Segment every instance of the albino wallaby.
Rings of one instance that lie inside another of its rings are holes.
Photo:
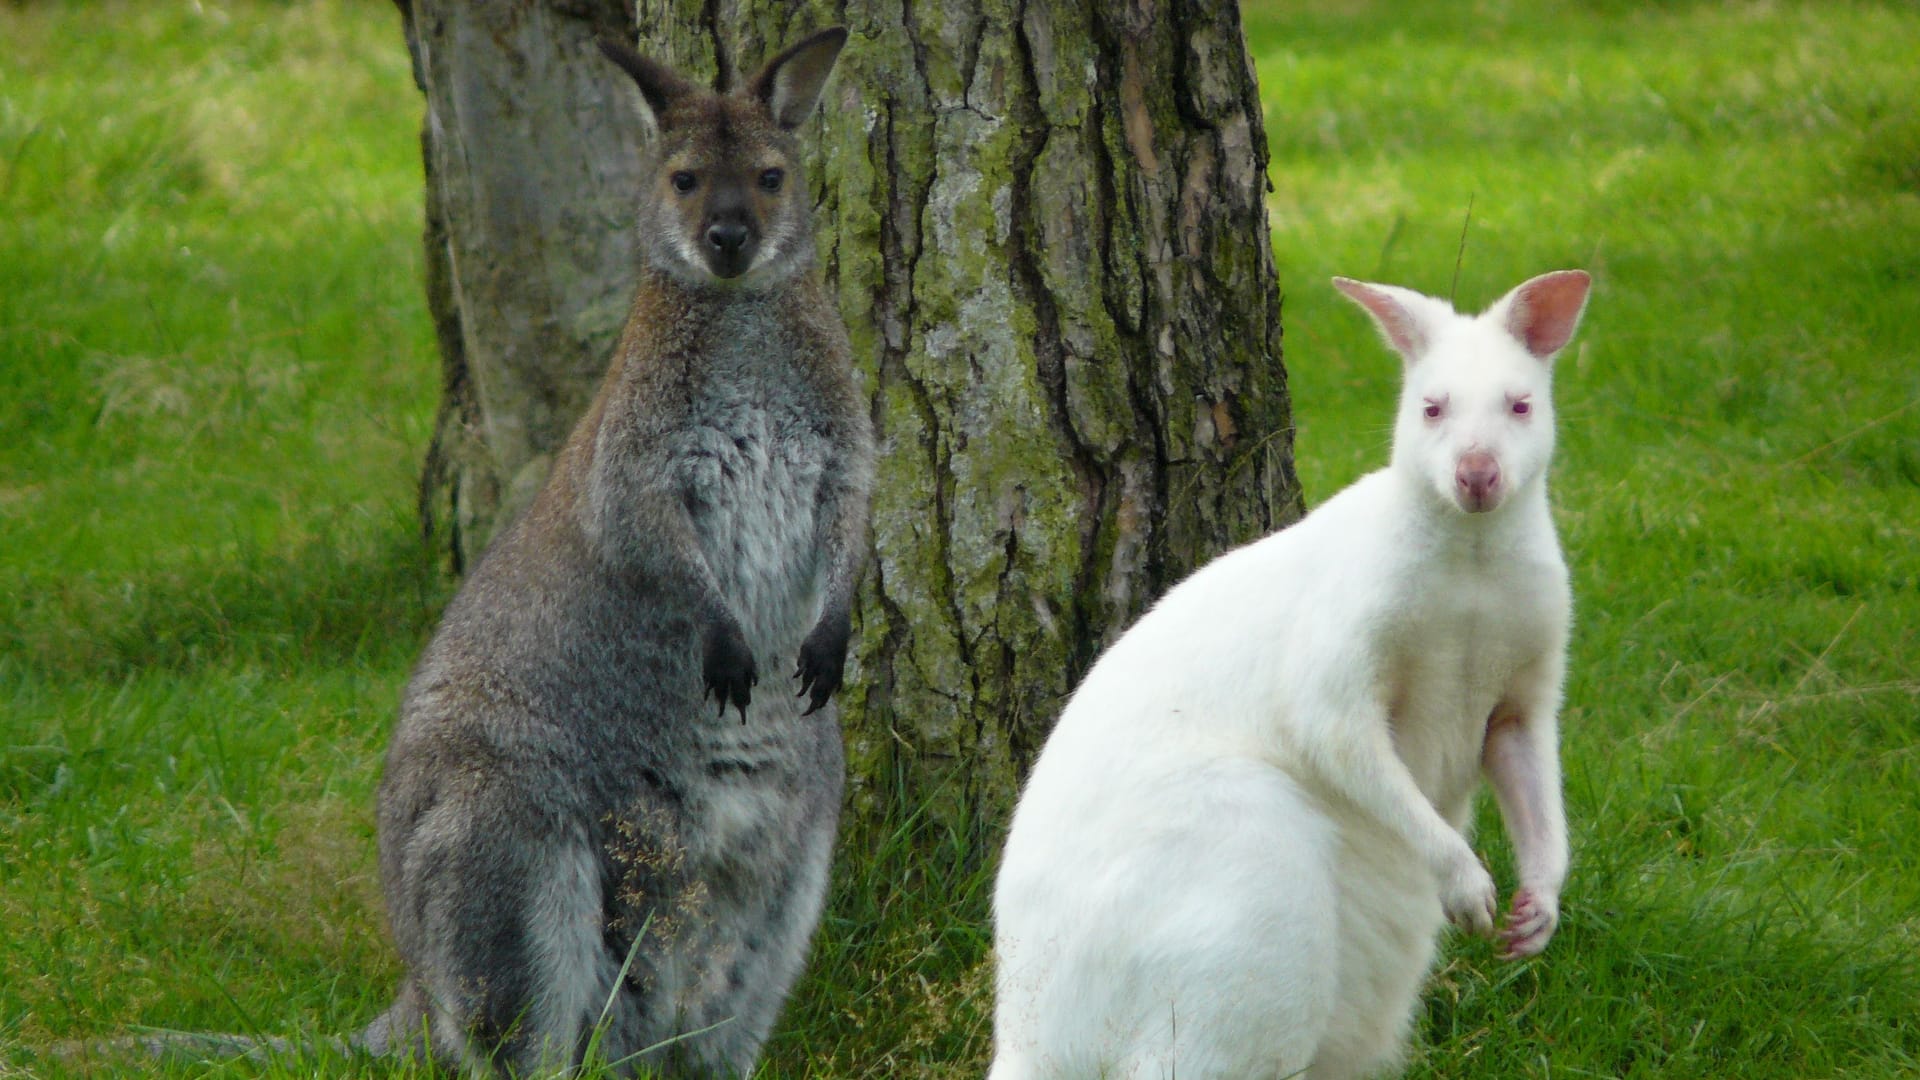
[[[1406,365],[1390,465],[1359,480],[1292,527],[1221,557],[1172,590],[1098,660],[1069,702],[1033,769],[1014,816],[995,890],[997,1001],[993,1080],[1345,1078],[1395,1070],[1403,1057],[1416,998],[1443,923],[1494,935],[1496,887],[1466,837],[1479,775],[1491,781],[1517,854],[1519,886],[1499,935],[1510,958],[1540,953],[1554,932],[1568,859],[1557,755],[1557,727],[1571,596],[1545,493],[1552,442],[1551,362],[1575,331],[1590,291],[1587,273],[1567,270],[1528,280],[1476,318],[1409,290],[1336,279],[1334,285],[1369,311]]]
[[[713,93],[614,42],[602,49],[635,80],[655,129],[639,195],[640,279],[628,322],[603,385],[528,511],[497,538],[451,604],[408,685],[378,798],[380,860],[392,931],[408,970],[393,1006],[358,1041],[377,1052],[426,1047],[435,1059],[476,1069],[551,1070],[577,1064],[592,1044],[599,1057],[673,1076],[738,1076],[750,1071],[800,967],[820,914],[843,785],[842,740],[827,699],[840,684],[864,542],[873,445],[866,403],[853,382],[848,336],[818,272],[795,130],[809,117],[847,35],[836,27],[792,45],[731,96]],[[760,674],[797,661],[798,693],[762,684]]]

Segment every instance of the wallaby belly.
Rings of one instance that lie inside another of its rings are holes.
[[[680,480],[703,548],[724,592],[735,605],[760,664],[771,670],[787,660],[819,614],[822,568],[816,516],[823,465],[831,451],[804,416],[787,415],[742,401],[715,407],[698,430],[696,442],[680,463]]]

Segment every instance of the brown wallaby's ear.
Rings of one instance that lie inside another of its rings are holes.
[[[784,130],[797,129],[811,114],[838,55],[848,39],[848,31],[842,27],[833,27],[816,33],[788,48],[772,59],[746,84],[749,95],[765,104],[773,118]]]
[[[669,68],[645,57],[623,42],[604,36],[597,39],[599,47],[606,56],[630,75],[638,86],[656,124],[673,102],[697,90],[696,86]]]

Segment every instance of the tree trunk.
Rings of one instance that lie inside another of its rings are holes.
[[[443,397],[421,485],[421,512],[430,532],[446,519],[456,569],[478,557],[494,530],[531,502],[551,461],[600,383],[632,294],[635,238],[630,225],[641,129],[625,111],[630,93],[593,45],[596,34],[632,35],[631,7],[614,0],[580,2],[399,0],[417,81],[427,97],[422,142],[426,180],[425,281],[442,357]]]
[[[1264,210],[1266,150],[1260,102],[1233,2],[913,0],[831,6],[758,0],[639,0],[641,51],[723,85],[805,31],[844,21],[854,35],[808,135],[823,262],[850,328],[882,441],[868,574],[844,703],[857,813],[896,796],[954,823],[998,820],[1069,690],[1101,650],[1164,589],[1209,557],[1299,516],[1278,297]],[[638,120],[616,105],[617,74],[580,43],[614,15],[426,13],[418,0],[411,30],[428,100],[429,279],[448,369],[448,400],[429,469],[446,468],[466,555],[539,471],[604,360],[628,277],[624,208]],[[482,20],[511,26],[507,51],[480,40]],[[461,100],[462,89],[512,122],[496,122]],[[528,59],[529,38],[550,49]]]

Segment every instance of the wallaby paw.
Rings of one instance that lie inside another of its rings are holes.
[[[801,681],[798,696],[809,698],[809,706],[802,715],[809,715],[824,707],[832,695],[842,684],[845,660],[851,632],[850,620],[844,613],[837,616],[830,614],[820,620],[802,643],[794,676]]]
[[[1514,960],[1538,954],[1543,951],[1557,928],[1558,920],[1558,905],[1556,897],[1524,887],[1514,893],[1512,904],[1499,933],[1502,948],[1500,953],[1501,959]]]
[[[703,631],[703,699],[710,695],[718,700],[720,715],[724,716],[725,709],[730,703],[740,712],[741,720],[745,722],[745,710],[750,702],[751,690],[758,680],[753,655],[738,624],[729,618],[709,621]]]
[[[1441,897],[1444,914],[1450,924],[1466,932],[1483,937],[1493,937],[1498,906],[1498,894],[1491,876],[1473,852],[1463,844],[1442,885]]]

